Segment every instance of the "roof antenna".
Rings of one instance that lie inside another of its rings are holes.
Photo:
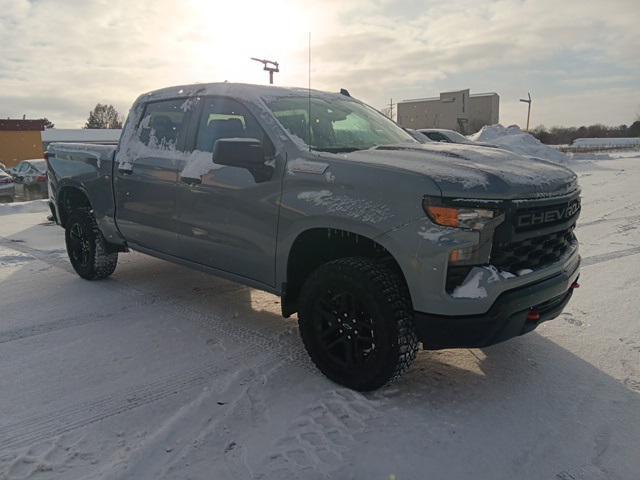
[[[308,134],[307,143],[309,148],[309,152],[311,152],[311,32],[309,32],[308,37]]]

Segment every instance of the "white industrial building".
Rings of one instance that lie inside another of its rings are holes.
[[[499,123],[499,95],[493,92],[487,93],[471,94],[469,89],[456,91],[442,92],[439,97],[403,100],[397,104],[397,121],[403,127],[416,129],[423,128],[439,128],[455,130],[467,134],[477,131],[485,125],[491,125]]]

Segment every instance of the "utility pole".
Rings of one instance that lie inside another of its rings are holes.
[[[528,92],[528,99],[520,99],[520,102],[527,103],[528,105],[527,121],[526,126],[526,131],[529,132],[530,116],[532,99],[531,98],[530,92]]]
[[[393,120],[394,108],[395,104],[393,103],[393,99],[390,99],[388,106],[384,107],[381,111],[384,115]]]
[[[263,64],[263,70],[269,72],[269,83],[273,85],[273,74],[279,72],[279,63],[274,61],[252,57],[250,59],[254,61],[259,62]]]

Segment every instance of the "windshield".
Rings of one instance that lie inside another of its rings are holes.
[[[275,116],[290,134],[298,138],[315,150],[338,153],[367,149],[377,146],[401,143],[418,143],[411,136],[386,117],[373,109],[355,101],[337,98],[326,99],[315,97],[285,97],[267,101],[267,104]],[[309,106],[310,104],[311,127],[309,129]]]
[[[46,161],[37,159],[35,160],[29,160],[28,163],[30,165],[37,170],[41,172],[45,172],[47,168],[46,165]]]

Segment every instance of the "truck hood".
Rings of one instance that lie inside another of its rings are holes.
[[[379,165],[390,168],[397,168],[424,175],[433,181],[440,189],[444,197],[507,199],[541,198],[567,194],[577,189],[577,175],[569,169],[552,162],[539,159],[530,159],[502,149],[459,144],[434,144],[407,145],[403,144],[385,146],[344,154],[350,160]]]

